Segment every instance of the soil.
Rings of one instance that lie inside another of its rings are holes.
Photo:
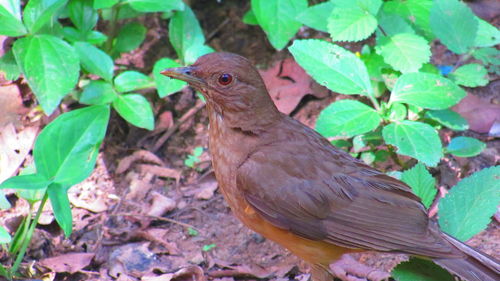
[[[193,111],[199,102],[192,90],[186,88],[181,92],[160,100],[153,91],[144,93],[153,102],[156,115],[162,117],[159,122],[163,128],[150,132],[130,126],[116,114],[112,116],[107,135],[101,150],[95,171],[88,179],[70,189],[70,200],[73,205],[74,230],[70,238],[65,238],[51,214],[50,207],[45,211],[40,225],[36,230],[23,266],[23,273],[41,278],[44,273],[46,280],[141,280],[204,279],[229,281],[234,279],[257,280],[309,280],[309,268],[300,260],[272,242],[244,227],[234,216],[218,191],[211,167],[208,148],[207,129],[208,119],[204,109]],[[286,51],[275,52],[260,28],[242,23],[241,18],[250,5],[248,1],[219,1],[197,0],[190,3],[204,30],[208,44],[218,51],[226,51],[241,54],[263,69],[290,56]],[[466,160],[447,156],[440,166],[430,171],[439,179],[439,187],[444,191],[457,183],[459,179],[486,167],[498,165],[499,160],[500,140],[467,130],[462,134],[476,137],[487,143],[487,150],[480,155]],[[146,73],[150,72],[155,61],[163,57],[175,57],[175,53],[168,42],[167,24],[156,15],[139,19],[148,27],[147,39],[140,48],[120,58],[119,63]],[[312,128],[320,111],[339,97],[335,92],[321,97],[306,94],[291,115]],[[469,244],[500,259],[500,224],[494,220],[487,229],[472,239]],[[9,230],[15,230],[28,209],[28,204],[11,193],[7,196],[14,208],[2,212],[0,220]],[[363,253],[354,256],[358,261],[382,270],[389,270],[407,257],[403,255]],[[498,91],[489,86],[468,92],[498,105]],[[443,46],[436,44],[434,62],[453,65],[458,58],[443,50]],[[184,165],[184,159],[198,146],[205,148],[198,164],[193,169]],[[327,35],[303,27],[296,37],[327,37]],[[162,135],[175,126],[168,139],[157,150],[153,149]],[[443,129],[443,140],[458,134]],[[4,250],[0,255],[1,263],[9,263],[7,254]],[[394,170],[401,169],[392,163],[378,168]],[[361,44],[350,44],[348,48],[358,51]],[[190,112],[184,122],[180,122],[187,112]],[[498,83],[498,76],[492,83]]]

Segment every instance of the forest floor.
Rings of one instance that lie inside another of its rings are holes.
[[[309,277],[307,266],[290,253],[243,226],[234,216],[218,191],[209,156],[207,130],[208,118],[202,104],[191,89],[187,88],[180,92],[159,100],[153,91],[144,93],[154,104],[157,121],[156,129],[151,132],[132,127],[115,114],[112,115],[106,138],[100,152],[95,171],[89,178],[69,190],[69,197],[73,207],[74,233],[66,239],[55,221],[49,206],[43,214],[25,259],[24,273],[45,272],[44,280],[174,280],[188,279],[200,281],[204,279],[230,281],[237,279],[295,280],[306,281]],[[318,113],[332,102],[342,97],[314,83],[293,61],[287,51],[276,52],[270,45],[260,27],[243,24],[241,18],[249,6],[248,1],[199,1],[191,4],[206,35],[207,43],[216,50],[238,53],[248,58],[259,67],[279,109],[313,128]],[[499,164],[500,140],[489,135],[490,127],[500,125],[500,120],[493,121],[500,116],[500,80],[497,75],[484,87],[467,90],[469,95],[454,109],[464,114],[472,128],[464,132],[442,131],[442,140],[458,135],[473,136],[486,143],[488,147],[478,156],[465,159],[447,155],[438,167],[430,170],[437,181],[441,196],[462,178],[476,171]],[[120,58],[117,63],[147,73],[151,72],[154,62],[162,57],[174,57],[174,51],[168,42],[167,25],[158,17],[141,18],[149,30],[144,44],[138,49]],[[468,243],[489,254],[500,258],[500,216],[485,230]],[[14,231],[28,210],[28,203],[17,198],[14,192],[6,192],[13,208],[0,212],[0,224]],[[388,271],[407,256],[391,254],[361,253],[353,257],[360,262]],[[454,65],[457,61],[457,57],[435,42],[432,61],[435,65]],[[26,102],[28,88],[10,87],[0,89],[10,95],[9,102],[3,107],[15,106],[13,100]],[[187,167],[184,161],[195,147],[203,147],[203,152],[194,168]],[[303,27],[297,38],[326,38],[326,35]],[[376,167],[385,171],[402,170],[399,166],[389,162]],[[360,44],[343,44],[350,50],[359,51]],[[498,15],[488,20],[498,27],[500,19]],[[7,262],[8,258],[5,252],[0,252],[0,262]],[[24,116],[18,128],[22,127],[29,116]],[[36,123],[40,126],[47,123],[47,118]],[[30,112],[26,107],[23,114]]]

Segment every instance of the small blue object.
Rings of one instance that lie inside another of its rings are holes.
[[[447,75],[452,71],[453,67],[449,65],[438,65],[438,69],[439,69],[442,75]]]

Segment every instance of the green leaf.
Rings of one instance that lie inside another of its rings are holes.
[[[374,79],[377,81],[382,81],[382,69],[386,69],[390,68],[390,66],[384,62],[384,61],[383,57],[375,53],[368,53],[370,54],[365,54],[361,55],[361,59],[364,63],[368,72],[369,76],[372,80]]]
[[[205,39],[202,31],[198,21],[192,10],[187,5],[183,11],[176,11],[171,19],[169,23],[169,37],[170,41],[181,61],[185,62],[186,54],[187,50],[193,46],[200,46],[204,44]]]
[[[300,22],[296,20],[297,15],[305,10],[308,5],[306,0],[278,0],[274,1],[262,0],[251,0],[251,6],[259,24],[266,34],[271,44],[275,49],[279,50],[283,49],[297,32],[301,26]]]
[[[341,100],[331,104],[321,112],[316,123],[316,130],[325,137],[332,137],[337,136],[350,137],[365,133],[374,130],[380,123],[381,119],[377,112],[372,108],[358,101],[352,100]]]
[[[8,179],[0,184],[0,189],[26,189],[33,190],[46,188],[52,181],[45,176],[41,174],[30,174],[26,175],[21,175],[12,177]]]
[[[62,114],[46,126],[39,135],[34,146],[34,156],[37,172],[44,177],[64,186],[70,186],[80,182],[89,176],[94,168],[99,148],[105,134],[110,114],[109,106],[101,105],[95,105],[75,110]]]
[[[39,201],[42,200],[46,192],[46,188],[50,183],[51,183],[49,180],[46,187],[40,189],[18,189],[16,193],[17,193],[18,197],[22,198],[28,201],[30,205],[31,204],[34,204]],[[32,162],[19,173],[19,175],[27,175],[36,174],[36,170],[35,163]]]
[[[402,173],[402,181],[409,185],[414,193],[421,198],[422,202],[426,208],[429,208],[433,201],[437,193],[437,189],[435,187],[435,180],[423,164],[418,163],[411,169],[407,170]]]
[[[441,42],[445,45],[452,51],[458,54],[462,54],[468,51],[474,44],[478,28],[478,22],[473,14],[466,4],[457,0],[435,0],[432,6],[430,16],[430,22],[433,33],[439,38]]]
[[[249,9],[244,15],[242,19],[243,23],[250,25],[258,25],[258,22],[252,9]]]
[[[19,39],[14,43],[13,50],[15,58],[31,89],[34,93],[46,114],[50,115],[59,104],[62,98],[73,89],[78,80],[80,67],[78,55],[72,47],[64,41],[51,35],[36,35]]]
[[[184,4],[182,0],[128,0],[124,2],[129,3],[132,8],[138,11],[143,12],[165,12],[173,10],[184,10]]]
[[[342,8],[335,8],[328,19],[328,31],[334,41],[359,41],[368,38],[375,30],[377,26],[377,20],[373,15],[362,9],[357,7],[356,7],[346,9]]]
[[[89,43],[96,45],[100,45],[104,43],[107,39],[107,36],[104,34],[100,32],[96,31],[92,31],[86,34],[86,41]]]
[[[389,14],[395,14],[400,16],[412,24],[420,31],[430,40],[434,38],[430,25],[430,10],[432,6],[432,0],[392,0],[384,3],[383,7],[383,11]]]
[[[25,25],[31,34],[35,33],[39,30],[45,25],[49,23],[56,15],[59,9],[63,7],[67,2],[69,0],[32,0],[28,1],[23,13],[24,21]]]
[[[9,50],[8,52],[3,55],[0,59],[0,73],[3,73],[4,76],[7,81],[13,80],[17,80],[20,74],[20,70],[18,65],[13,54],[13,50]]]
[[[67,187],[61,184],[57,183],[52,183],[47,190],[48,194],[56,220],[62,229],[67,239],[70,236],[72,231],[72,216],[70,203],[67,194]]]
[[[454,277],[448,272],[431,261],[413,257],[408,261],[401,263],[392,270],[392,275],[396,281],[455,281]]]
[[[425,117],[433,120],[453,130],[461,131],[469,129],[468,121],[459,114],[455,112],[450,109],[445,109],[443,110],[431,110],[426,112]]]
[[[184,55],[184,62],[187,64],[193,64],[198,58],[199,57],[206,54],[214,52],[214,50],[210,47],[206,45],[193,45],[187,49]]]
[[[378,16],[378,21],[379,29],[377,29],[377,38],[387,36],[391,36],[395,35],[399,33],[406,33],[415,34],[415,32],[411,26],[401,17],[397,15],[393,15],[382,13]]]
[[[441,76],[428,73],[408,73],[402,75],[397,81],[392,91],[389,104],[396,102],[400,102],[410,104],[429,109],[445,109],[457,104],[460,100],[466,96],[466,92],[451,81]]]
[[[407,115],[407,111],[406,107],[402,104],[398,103],[395,103],[391,105],[387,113],[387,119],[394,122],[401,121],[405,119]]]
[[[462,180],[455,186],[451,188],[449,192],[439,203],[439,223],[442,230],[447,233],[462,241],[470,240],[470,238],[486,228],[495,213],[500,202],[500,166],[496,166],[481,170]]]
[[[110,8],[115,5],[115,4],[119,2],[119,0],[95,0],[97,1],[93,1],[93,5],[94,9],[101,9]]]
[[[335,5],[330,1],[325,2],[321,3],[309,7],[297,15],[296,19],[301,23],[319,31],[328,32],[328,19],[332,12]]]
[[[4,192],[0,189],[0,210],[5,210],[11,208],[11,204],[10,203],[6,197]],[[0,235],[1,237],[1,233]]]
[[[485,64],[499,65],[500,63],[500,51],[492,47],[488,47],[490,48],[480,48],[475,50],[472,54],[474,58],[480,60]]]
[[[460,136],[452,139],[446,148],[446,152],[447,152],[459,157],[472,157],[478,155],[486,148],[486,144],[474,138],[468,137]]]
[[[141,95],[137,94],[128,94],[126,95],[119,95],[117,99],[113,103],[113,108],[118,112],[120,116],[133,125],[137,127],[144,128],[150,130],[154,130],[154,115],[151,106],[147,100]]]
[[[435,66],[431,63],[427,63],[422,66],[422,68],[418,71],[434,74],[440,74],[440,70]]]
[[[144,26],[137,22],[130,22],[122,27],[119,32],[115,40],[114,45],[114,51],[121,53],[131,51],[139,47],[144,40],[146,35],[147,30]]]
[[[92,80],[89,84],[84,87],[79,100],[81,103],[91,105],[103,104],[107,104],[113,102],[117,98],[117,94],[114,90],[112,85],[106,81],[100,80]]]
[[[211,250],[212,249],[216,247],[216,244],[209,244],[207,245],[203,245],[202,250],[202,251],[206,252]]]
[[[126,71],[119,74],[114,80],[115,87],[118,92],[127,92],[139,89],[149,88],[154,86],[152,79],[144,74],[136,71]]]
[[[500,44],[500,33],[499,29],[487,22],[477,17],[476,16],[476,20],[478,20],[478,28],[477,35],[474,42],[474,46],[477,47],[492,47],[496,45]]]
[[[489,81],[488,79],[488,75],[487,71],[485,67],[479,64],[475,63],[470,63],[472,64],[467,64],[463,65],[450,74],[449,77],[457,83],[457,84],[468,87],[474,87],[483,86],[487,85]]]
[[[112,58],[108,54],[94,46],[86,42],[77,42],[73,45],[78,54],[83,68],[90,73],[95,74],[103,78],[107,81],[111,81],[113,77],[113,72],[114,66]]]
[[[153,75],[156,85],[159,97],[162,98],[176,92],[180,91],[183,87],[187,85],[187,83],[183,81],[175,79],[172,79],[161,74],[160,72],[167,68],[177,67],[181,66],[178,63],[169,58],[162,58],[155,63],[153,70]]]
[[[12,239],[10,235],[4,228],[0,226],[0,244],[10,243]]]
[[[20,36],[26,34],[27,31],[21,20],[20,0],[4,0],[0,2],[0,18],[2,19],[2,23],[0,26],[0,35],[4,35],[12,37]]]
[[[385,62],[391,65],[395,69],[405,73],[418,71],[424,63],[429,62],[431,54],[428,42],[423,38],[417,35],[409,33],[399,33],[393,36],[381,37],[376,47],[376,52],[383,57]]]
[[[292,54],[299,65],[320,84],[335,92],[348,95],[357,94],[370,97],[374,95],[366,68],[362,61],[355,55],[339,46],[324,41],[312,39],[306,40],[295,40],[289,50]]]
[[[405,120],[398,123],[392,123],[384,127],[382,131],[383,137],[386,143],[390,144],[398,148],[397,153],[415,158],[428,166],[434,167],[439,161],[442,155],[442,146],[441,141],[437,132],[434,128],[427,124],[419,122]]]
[[[93,29],[97,23],[98,19],[98,15],[96,10],[94,10],[92,3],[94,1],[82,0],[71,0],[68,4],[68,8],[69,16],[73,24],[83,33],[85,33]]]

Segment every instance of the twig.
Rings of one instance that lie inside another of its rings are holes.
[[[228,17],[211,32],[207,37],[206,42],[209,42],[216,34],[216,33],[226,25],[229,23],[230,19],[229,17]]]
[[[199,232],[201,232],[201,230],[197,228],[190,224],[181,222],[168,218],[167,218],[156,216],[142,214],[124,213],[118,213],[116,214],[111,214],[111,216],[123,216],[140,217],[151,218],[151,219],[163,221],[171,223],[176,224],[183,226],[187,228],[191,228],[198,231]]]
[[[151,152],[156,153],[161,146],[172,136],[174,132],[178,130],[178,128],[193,116],[200,110],[204,107],[205,103],[204,103],[200,100],[198,100],[195,106],[188,110],[183,116],[179,118],[178,122],[173,126],[168,129],[156,142],[151,150]]]

